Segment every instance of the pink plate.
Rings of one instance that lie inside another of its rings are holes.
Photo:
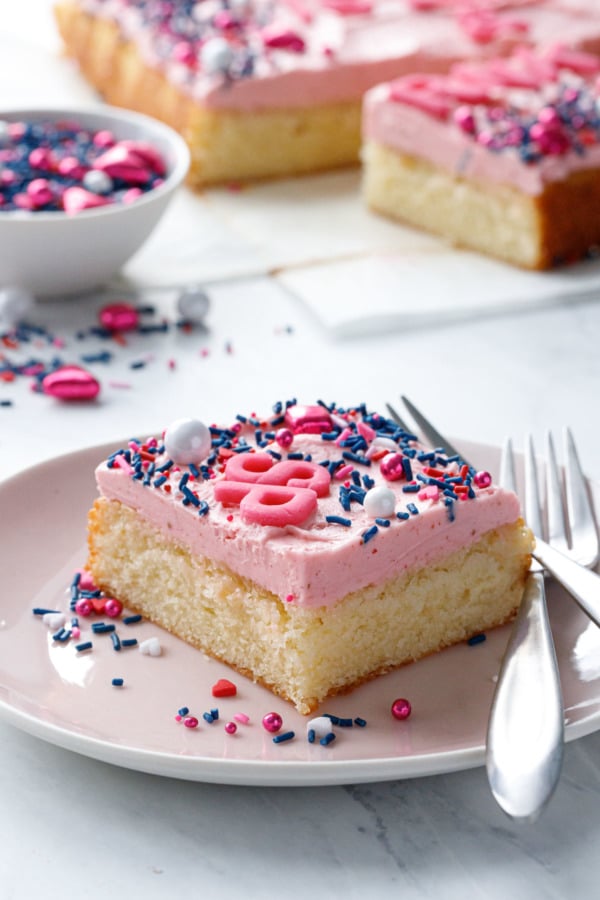
[[[43,622],[31,613],[34,606],[67,611],[72,573],[85,562],[86,513],[95,496],[94,466],[117,446],[113,444],[76,452],[36,466],[0,484],[0,570],[3,582],[0,600],[0,712],[7,721],[44,740],[82,754],[131,769],[190,780],[253,785],[310,785],[354,783],[414,777],[469,768],[483,764],[485,730],[496,675],[509,630],[498,629],[476,646],[461,645],[380,678],[324,705],[322,712],[366,720],[368,725],[336,728],[337,739],[328,746],[307,743],[306,721],[289,705],[220,664],[146,622],[128,626],[116,621],[120,639],[159,637],[163,652],[160,657],[144,656],[136,646],[115,652],[109,635],[91,634],[91,619],[81,619],[81,639],[57,646]],[[600,630],[553,584],[549,590],[549,605],[561,671],[569,740],[591,733],[600,727]],[[295,739],[276,745],[260,723],[268,711],[282,715],[284,731],[295,731]],[[484,469],[497,470],[498,450],[463,442],[462,449]],[[213,698],[210,688],[222,677],[236,683],[236,697]],[[406,697],[413,707],[410,718],[400,722],[390,714],[393,701]],[[189,729],[174,719],[183,705],[199,720],[199,728]],[[238,712],[249,716],[248,724],[239,723],[236,734],[228,734],[224,727]],[[91,638],[93,650],[77,654],[75,644]],[[208,725],[202,714],[218,707],[219,720]],[[596,504],[600,504],[600,485],[591,484]],[[124,678],[123,688],[112,687],[114,677]]]

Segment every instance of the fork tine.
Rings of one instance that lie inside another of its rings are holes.
[[[571,533],[572,553],[582,565],[593,566],[598,562],[599,554],[599,539],[593,512],[586,484],[571,431],[567,427],[564,432],[565,454],[565,470],[567,505]]]
[[[547,438],[547,463],[546,472],[548,541],[561,552],[568,553],[569,548],[564,511],[562,491],[562,481],[557,463],[552,434],[548,431]]]
[[[500,467],[499,483],[504,488],[515,493],[517,492],[513,447],[511,438],[506,438],[502,449]]]
[[[444,447],[447,453],[452,456],[456,455],[465,463],[470,466],[472,465],[457,448],[453,446],[448,439],[437,430],[433,425],[414,405],[405,395],[401,395],[401,399],[408,410],[411,416],[417,424],[421,432],[434,447]]]
[[[401,417],[394,407],[390,404],[386,402],[386,407],[393,421],[402,428],[405,432],[410,432],[411,430]]]
[[[533,441],[531,435],[528,435],[527,440],[525,458],[525,516],[527,523],[536,536],[544,537],[541,510],[537,466]]]

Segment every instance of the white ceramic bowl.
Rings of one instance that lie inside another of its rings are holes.
[[[149,191],[131,204],[116,204],[69,215],[62,212],[42,212],[12,211],[0,212],[0,288],[13,285],[25,288],[38,297],[84,292],[104,283],[137,251],[155,227],[177,188],[186,176],[190,159],[187,145],[177,133],[158,121],[143,115],[102,105],[96,107],[59,109],[22,109],[0,112],[0,120],[9,121],[75,120],[85,128],[111,130],[116,138],[148,141],[160,152],[167,165],[167,174],[162,185]]]

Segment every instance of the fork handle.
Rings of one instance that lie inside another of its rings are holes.
[[[502,662],[489,719],[486,748],[486,763],[490,788],[500,807],[514,820],[526,822],[534,821],[552,795],[559,779],[562,764],[564,737],[564,715],[558,666],[546,608],[544,578],[542,572],[529,572],[523,597]]]
[[[573,597],[583,610],[592,620],[600,628],[600,577],[595,573],[585,568],[574,561],[542,540],[536,537],[536,544],[533,555]]]

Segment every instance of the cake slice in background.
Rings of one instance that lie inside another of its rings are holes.
[[[600,50],[600,16],[592,4],[586,14],[557,0],[506,0],[500,4],[407,0],[202,0],[60,0],[55,13],[66,51],[107,101],[157,117],[181,132],[192,152],[190,182],[196,186],[315,172],[359,163],[360,105],[364,91],[383,81],[414,72],[445,73],[453,63],[505,54],[519,44],[543,45],[558,35],[573,48]]]
[[[541,54],[522,48],[507,59],[455,65],[446,76],[414,75],[375,88],[365,97],[363,127],[364,196],[371,209],[439,235],[456,244],[482,252],[526,268],[545,269],[596,253],[600,243],[600,174],[599,57],[554,46]]]

